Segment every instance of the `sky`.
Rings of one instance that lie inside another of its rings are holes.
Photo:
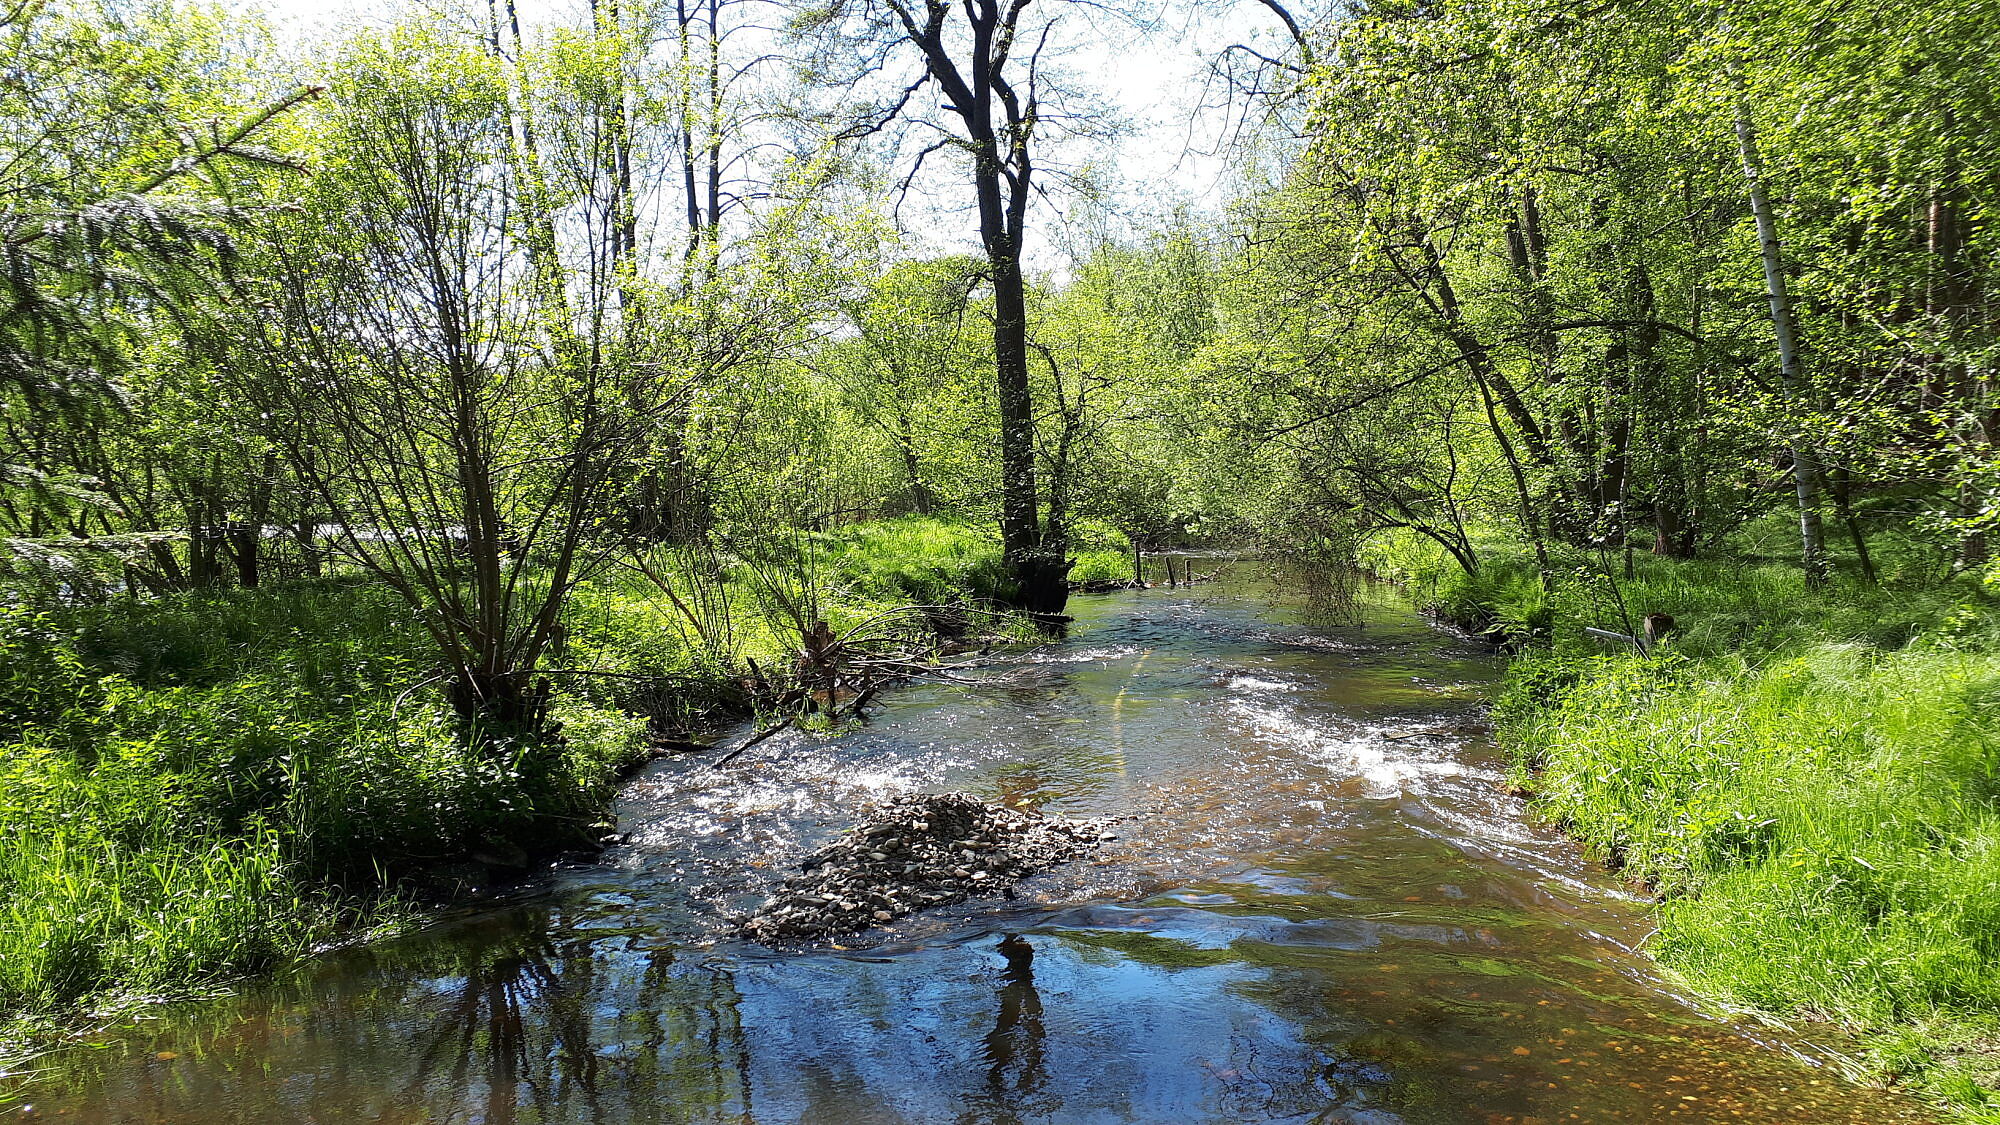
[[[1230,184],[1221,149],[1228,116],[1216,109],[1218,84],[1210,74],[1212,59],[1231,40],[1257,42],[1274,51],[1277,22],[1257,4],[1232,0],[1162,0],[1162,12],[1150,28],[1089,16],[1090,5],[1076,7],[1088,23],[1066,13],[1071,41],[1063,59],[1066,67],[1108,104],[1123,126],[1115,142],[1062,155],[1116,168],[1111,206],[1114,223],[1143,227],[1178,208],[1213,215],[1227,196]],[[239,9],[263,8],[285,38],[303,42],[352,21],[386,20],[423,2],[383,3],[364,0],[238,0]],[[919,189],[929,203],[903,209],[903,220],[915,236],[943,250],[965,242],[967,220],[951,179],[938,175]],[[530,23],[575,19],[583,9],[582,0],[518,0],[523,18]],[[1042,207],[1065,208],[1059,195]],[[1057,10],[1046,2],[1037,8]]]

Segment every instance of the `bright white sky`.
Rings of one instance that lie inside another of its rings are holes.
[[[1128,25],[1103,22],[1065,61],[1115,107],[1126,128],[1113,150],[1096,159],[1117,168],[1119,209],[1140,223],[1184,205],[1195,213],[1214,213],[1230,191],[1223,160],[1216,154],[1224,116],[1215,110],[1218,85],[1209,75],[1210,60],[1229,42],[1255,42],[1275,54],[1276,21],[1258,5],[1230,0],[1168,0],[1161,29],[1147,33]],[[366,0],[236,0],[237,8],[266,10],[286,38],[306,39],[351,22],[384,18],[422,6],[422,0],[385,3]],[[938,197],[936,206],[914,221],[923,240],[941,245],[962,240],[963,218],[952,220],[950,200]],[[518,0],[525,22],[563,20],[581,15],[583,0]],[[950,184],[933,183],[933,195],[947,196]]]

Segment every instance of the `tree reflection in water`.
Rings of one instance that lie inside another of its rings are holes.
[[[750,1120],[750,1067],[735,982],[728,971],[638,946],[629,936],[582,936],[544,909],[489,916],[440,940],[436,932],[330,959],[294,977],[229,999],[195,1005],[170,1026],[142,1024],[115,1049],[70,1051],[60,1072],[35,1086],[36,1117],[160,1125],[256,1125],[276,1121],[364,1121],[394,1125],[657,1122],[726,1125]]]
[[[670,950],[623,951],[604,948],[619,942],[555,941],[542,932],[462,962],[447,1003],[426,1031],[400,1099],[413,1115],[427,1111],[440,1121],[462,1120],[504,1125],[520,1120],[612,1122],[630,1120],[728,1122],[749,1120],[747,1062],[733,987],[726,973],[697,969],[678,973]]]
[[[984,1090],[960,1121],[964,1125],[1015,1125],[1029,1117],[1040,1116],[1056,1107],[1056,1099],[1043,1095],[1048,1079],[1045,1051],[1046,1041],[1042,1002],[1033,974],[1034,947],[1018,934],[1005,934],[997,947],[1007,960],[1001,987],[997,990],[998,1012],[994,1027],[985,1038],[983,1055],[988,1067]]]

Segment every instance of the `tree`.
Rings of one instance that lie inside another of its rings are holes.
[[[618,262],[571,270],[565,252],[592,259],[611,243],[619,213],[605,204],[616,180],[563,180],[546,174],[554,130],[543,130],[538,154],[515,145],[516,115],[538,108],[512,100],[500,65],[471,44],[405,27],[352,43],[338,62],[317,191],[274,242],[274,313],[245,325],[267,370],[249,389],[268,397],[273,433],[324,508],[344,555],[405,596],[439,647],[452,704],[467,722],[534,730],[548,698],[533,672],[560,637],[560,613],[570,591],[603,557],[597,531],[622,466],[645,439],[649,419],[677,402],[679,375],[634,353],[619,327],[627,274]],[[552,244],[548,234],[567,223],[583,233],[568,245]]]
[[[1053,33],[1053,19],[1027,22],[1032,0],[972,0],[959,6],[944,0],[836,0],[799,18],[793,32],[861,56],[860,74],[900,73],[901,94],[886,107],[875,107],[840,132],[848,142],[879,133],[901,119],[921,92],[931,90],[940,100],[942,112],[921,119],[943,137],[922,148],[904,182],[906,187],[930,154],[947,150],[963,154],[993,303],[992,335],[1002,489],[1000,523],[1005,564],[1020,607],[1032,613],[1056,617],[1066,605],[1069,564],[1061,508],[1045,516],[1036,471],[1036,420],[1029,340],[1027,278],[1022,260],[1030,205],[1039,188],[1037,158],[1051,114],[1043,99],[1043,54]]]
[[[263,145],[274,122],[318,92],[308,88],[274,100],[258,100],[217,42],[217,25],[200,14],[119,16],[89,4],[62,6],[22,3],[0,8],[0,54],[9,76],[0,86],[0,279],[0,523],[0,570],[29,571],[81,591],[97,585],[87,555],[154,559],[147,580],[162,587],[191,581],[202,568],[192,564],[217,549],[219,528],[186,502],[190,462],[178,461],[163,491],[157,464],[146,480],[130,479],[121,434],[136,400],[129,377],[161,339],[181,341],[224,295],[239,249],[236,239],[264,210],[242,182],[291,161]],[[177,558],[175,540],[188,542],[189,567]],[[177,503],[154,502],[178,490]],[[226,504],[211,493],[209,509]]]
[[[1774,337],[1786,389],[1794,395],[1802,395],[1807,389],[1774,209],[1768,198],[1755,132],[1746,107],[1739,106],[1734,123],[1757,239]],[[1794,441],[1790,451],[1791,469],[1798,501],[1802,563],[1809,586],[1823,583],[1828,567],[1820,507],[1821,482],[1818,458],[1808,439]]]
[[[866,294],[845,303],[844,315],[858,336],[849,348],[829,349],[825,365],[855,411],[889,445],[901,478],[902,503],[916,515],[935,515],[955,492],[961,498],[967,478],[984,478],[975,465],[951,456],[942,448],[963,430],[965,407],[980,404],[977,392],[965,385],[964,368],[985,356],[983,350],[968,346],[967,334],[977,310],[972,299],[981,277],[980,264],[972,258],[953,258],[897,263]],[[947,471],[956,479],[942,480]]]

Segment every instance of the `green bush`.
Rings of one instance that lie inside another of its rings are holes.
[[[990,529],[925,517],[912,516],[847,525],[823,538],[831,565],[846,579],[855,598],[888,602],[946,603],[967,597],[1004,599],[1008,592],[999,541]],[[1099,521],[1083,520],[1071,527],[1072,581],[1131,578],[1130,540],[1120,531]]]
[[[434,695],[406,692],[428,677],[428,641],[389,592],[358,584],[325,583],[108,605],[58,614],[0,610],[0,827],[0,1009],[49,1010],[110,985],[149,989],[256,969],[304,949],[362,908],[335,887],[373,887],[497,841],[539,843],[555,819],[586,822],[603,804],[614,769],[639,751],[637,722],[574,698],[558,701],[559,739],[538,746],[471,741]]]

